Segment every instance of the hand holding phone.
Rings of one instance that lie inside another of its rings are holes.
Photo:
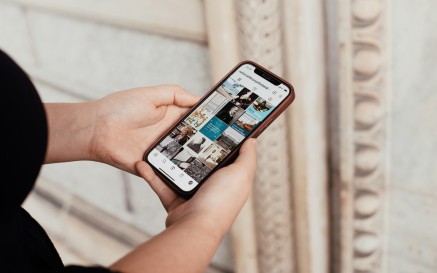
[[[265,68],[251,61],[244,61],[236,66],[203,97],[199,102],[152,146],[144,155],[144,159],[162,180],[179,195],[185,198],[191,197],[199,188],[205,180],[221,167],[226,165],[234,160],[243,142],[249,138],[256,138],[295,98],[293,86]]]

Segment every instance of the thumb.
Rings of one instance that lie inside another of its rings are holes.
[[[242,171],[250,172],[252,174],[255,172],[256,168],[257,159],[256,146],[256,140],[255,138],[251,138],[245,141],[240,149],[239,154],[236,160],[229,166],[233,166],[234,168],[238,168]]]
[[[178,198],[175,192],[168,187],[155,173],[150,165],[143,161],[139,161],[135,163],[135,167],[139,175],[149,184],[152,189],[158,196],[166,211],[174,201],[174,200]]]
[[[156,106],[167,105],[174,105],[182,107],[190,107],[197,103],[200,98],[188,92],[184,89],[176,85],[160,85],[162,86],[157,86],[149,90],[149,98],[153,101]]]

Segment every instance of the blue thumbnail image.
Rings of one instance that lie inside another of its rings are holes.
[[[239,93],[241,90],[243,86],[241,84],[237,83],[232,83],[229,78],[221,85],[223,86],[230,91],[235,94]]]
[[[231,129],[232,128],[241,134],[246,137],[247,136],[250,134],[250,131],[243,128],[244,127],[237,124],[238,123],[234,123],[231,125]]]
[[[228,128],[228,125],[219,119],[215,117],[214,117],[206,123],[199,131],[211,140],[214,141]]]
[[[261,104],[255,104],[259,101],[265,102],[265,100],[260,100],[258,99],[254,104],[250,105],[250,107],[246,109],[246,112],[258,120],[261,121],[265,119],[267,115],[271,113],[274,107],[269,104],[267,106],[261,107]]]
[[[258,125],[260,121],[251,116],[246,113],[241,116],[240,116],[238,120],[234,122],[231,126],[234,129],[238,132],[245,136],[248,136]]]

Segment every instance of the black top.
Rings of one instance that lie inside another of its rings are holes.
[[[15,272],[19,273],[36,272],[112,272],[102,267],[65,266],[48,236],[44,230],[21,206],[23,202],[32,189],[43,163],[47,146],[48,131],[45,111],[41,100],[36,90],[28,76],[13,60],[0,50],[0,87],[2,102],[2,108],[1,123],[3,139],[2,152],[3,161],[1,174],[10,179],[0,182],[0,217],[1,221],[0,230],[1,261],[0,266],[2,272]]]

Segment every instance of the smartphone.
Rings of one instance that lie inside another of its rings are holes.
[[[244,141],[249,138],[255,138],[293,102],[295,95],[293,86],[285,80],[253,61],[244,61],[238,64],[209,91],[201,99],[196,105],[153,145],[145,152],[143,160],[147,162],[161,179],[181,197],[190,198],[208,178],[211,175],[221,167],[231,163],[237,157],[239,149]]]

